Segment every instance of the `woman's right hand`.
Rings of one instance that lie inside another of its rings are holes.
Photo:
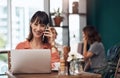
[[[83,40],[84,44],[87,44],[88,40],[89,39],[85,36],[83,36]]]

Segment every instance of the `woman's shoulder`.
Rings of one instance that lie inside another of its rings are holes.
[[[100,47],[98,48],[103,47],[104,47],[103,43],[101,42],[95,42],[90,46],[95,47]]]
[[[92,44],[95,45],[100,45],[104,43],[96,41]]]
[[[16,49],[25,49],[30,48],[30,42],[27,40],[24,41],[17,44]]]

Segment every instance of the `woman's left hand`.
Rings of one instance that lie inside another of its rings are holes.
[[[49,42],[52,46],[53,45],[55,41],[54,40],[53,34],[51,30],[51,27],[49,27],[45,30],[44,34],[47,38],[48,37]]]

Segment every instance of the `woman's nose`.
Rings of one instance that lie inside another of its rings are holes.
[[[39,24],[37,27],[37,30],[41,30],[41,28]]]

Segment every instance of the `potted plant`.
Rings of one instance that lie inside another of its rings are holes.
[[[55,26],[60,26],[60,25],[63,20],[63,16],[61,16],[60,9],[59,7],[58,9],[53,11],[55,12],[51,14],[55,16],[53,19],[55,24]]]

